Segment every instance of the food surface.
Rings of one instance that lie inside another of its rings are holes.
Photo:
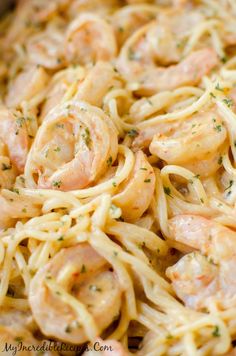
[[[14,9],[0,20],[0,350],[5,356],[18,347],[17,355],[114,356],[202,356],[233,355],[236,342],[236,6],[235,0],[149,0],[18,0]]]

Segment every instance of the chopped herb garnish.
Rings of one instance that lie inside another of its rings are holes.
[[[152,106],[153,106],[153,102],[150,100],[152,99],[146,98],[147,102]]]
[[[89,288],[89,290],[96,292],[100,292],[103,290],[95,285],[90,285]]]
[[[130,48],[128,52],[128,59],[131,61],[136,61],[140,60],[140,56],[136,53]]]
[[[83,264],[81,268],[81,273],[86,273],[86,266]]]
[[[88,128],[85,128],[84,133],[83,132],[82,136],[87,147],[89,148],[91,141],[90,132]]]
[[[71,333],[72,329],[70,325],[67,325],[66,329],[65,327],[65,332],[67,333]]]
[[[221,155],[218,160],[218,164],[221,165],[223,161],[223,157]]]
[[[24,117],[20,117],[22,118],[17,118],[16,121],[17,126],[21,128],[23,127],[23,124],[25,120]]]
[[[63,241],[64,240],[64,236],[63,235],[59,237],[58,240],[59,241]]]
[[[25,209],[24,207],[22,210],[23,213],[26,213],[27,211],[26,207]]]
[[[112,157],[110,156],[107,160],[107,165],[110,166],[112,165]]]
[[[53,181],[52,185],[55,187],[60,188],[62,183],[61,181]]]
[[[144,182],[146,183],[150,183],[151,181],[151,179],[145,179]]]
[[[215,98],[217,97],[213,94],[215,93],[210,92],[210,96],[213,98]]]
[[[112,184],[115,188],[117,186],[116,182],[112,182]]]
[[[4,163],[2,163],[2,171],[9,170],[13,167],[10,165],[8,165]]]
[[[58,128],[64,128],[64,124],[57,123],[56,126]]]
[[[147,168],[143,167],[141,167],[140,170],[147,171]]]
[[[231,188],[234,182],[235,181],[231,180],[229,182],[229,186],[226,188],[225,188],[224,192],[225,191]]]
[[[221,58],[222,63],[226,63],[227,59],[228,59],[227,56],[225,56]]]
[[[15,340],[17,342],[22,342],[23,341],[23,337],[15,337],[14,341]]]
[[[222,126],[221,125],[217,125],[213,128],[218,132],[221,132],[222,128]]]
[[[220,337],[220,330],[218,325],[216,325],[212,333],[213,336],[216,337]]]
[[[223,91],[223,90],[219,85],[219,83],[217,83],[217,86],[216,84],[215,89],[219,91]]]
[[[171,189],[168,187],[164,187],[164,193],[169,196],[171,197]]]
[[[226,98],[222,100],[229,108],[233,106],[233,100],[232,99],[228,99]]]
[[[60,147],[57,147],[53,150],[56,152],[60,152],[61,151]]]
[[[118,252],[114,251],[113,253],[116,258],[118,256]]]
[[[134,137],[138,136],[138,131],[136,129],[132,129],[127,132],[127,133],[129,137]]]

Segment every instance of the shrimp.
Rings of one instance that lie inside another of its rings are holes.
[[[55,74],[49,83],[47,90],[47,95],[46,100],[42,105],[40,118],[42,122],[51,109],[52,109],[61,103],[66,93],[73,84],[76,83],[79,85],[86,77],[87,71],[83,68],[79,66],[74,67],[70,67]]]
[[[41,210],[40,209],[41,207],[38,202],[31,198],[23,197],[19,194],[17,187],[11,191],[2,191],[0,197],[1,214],[0,217],[0,229],[4,229],[10,226],[14,226],[15,219],[28,218],[40,215]]]
[[[39,270],[32,280],[30,285],[29,300],[33,315],[43,334],[68,342],[78,344],[88,341],[85,331],[80,323],[79,317],[71,307],[61,300],[60,295],[51,291],[45,282],[48,279],[53,279],[76,299],[83,303],[94,319],[98,329],[99,334],[110,325],[119,312],[121,305],[121,298],[122,292],[117,279],[115,272],[111,271],[107,261],[95,252],[96,251],[86,243],[62,250],[52,258],[50,262]]]
[[[16,350],[18,349],[18,345],[22,342],[25,346],[26,348],[30,346],[39,344],[36,339],[34,339],[30,332],[23,328],[15,327],[10,327],[2,326],[1,324],[0,329],[0,342],[1,354],[4,355],[9,355],[9,349],[5,346],[9,345],[16,348]],[[20,347],[16,355],[23,356],[34,356],[35,352],[34,351],[30,351],[20,350]]]
[[[236,248],[236,232],[229,229],[211,220],[195,215],[178,215],[169,220],[170,236],[170,244],[181,251],[185,252],[193,251],[183,257],[173,266],[168,268],[166,273],[172,282],[174,290],[179,297],[188,306],[195,309],[200,310],[209,306],[210,301],[216,301],[219,306],[226,308],[235,304],[236,283],[232,273],[236,266],[235,250]]]
[[[117,132],[110,119],[106,116],[102,110],[80,101],[74,100],[60,105],[50,112],[39,129],[26,163],[25,175],[26,179],[26,186],[33,187],[60,189],[65,191],[84,188],[95,181],[98,177],[104,173],[108,165],[108,159],[111,163],[116,159],[118,147],[118,137]],[[37,178],[37,184],[34,182]]]
[[[45,70],[39,66],[31,66],[26,68],[19,74],[16,77],[11,84],[8,91],[5,101],[8,107],[19,107],[23,101],[29,100],[35,96],[41,91],[45,88],[46,84],[48,83],[49,77]]]
[[[137,30],[155,18],[159,10],[160,9],[156,6],[144,4],[142,0],[142,4],[138,5],[128,6],[122,8],[114,14],[112,21],[115,31],[119,47]]]
[[[190,119],[179,123],[178,130],[174,131],[170,130],[169,133],[164,134],[158,133],[154,136],[149,149],[152,154],[156,155],[170,164],[182,164],[193,160],[197,157],[198,160],[206,158],[206,155],[217,152],[218,148],[223,144],[227,136],[226,130],[217,112],[214,111],[204,112],[197,114]]]
[[[5,326],[9,327],[13,326],[22,327],[27,327],[28,331],[34,328],[33,322],[32,315],[29,309],[25,310],[19,310],[15,308],[11,307],[5,307],[1,306],[0,323],[1,326]]]
[[[13,353],[13,355],[15,351],[18,356],[37,356],[40,352],[40,348],[45,348],[45,343],[46,342],[42,343],[35,339],[29,331],[23,327],[20,327],[16,325],[12,326],[13,327],[0,325],[0,344],[1,354],[5,356],[9,355],[9,353]],[[54,351],[46,351],[42,353],[46,356],[55,356],[59,354]],[[34,348],[39,351],[35,352]]]
[[[5,108],[0,108],[0,140],[6,145],[10,159],[19,172],[23,172],[28,152],[29,146],[28,135],[26,126],[25,121],[22,117],[19,112],[8,110]],[[2,167],[4,170],[4,165]]]
[[[15,15],[12,21],[5,39],[5,44],[7,47],[13,43],[17,42],[22,43],[25,37],[21,33],[26,34],[34,32],[36,27],[37,26],[46,22],[52,18],[58,13],[65,10],[68,7],[72,0],[34,0],[20,0],[16,2],[16,8]]]
[[[5,144],[0,140],[0,189],[4,188],[8,189],[12,188],[15,181],[17,175],[17,171],[15,167],[12,165],[10,159],[9,160],[7,149]]]
[[[28,41],[26,46],[29,62],[33,64],[40,65],[48,69],[58,70],[62,67],[65,61],[64,57],[63,48],[64,35],[59,29],[49,28],[43,32],[41,32],[30,37]]]
[[[86,64],[90,62],[96,62],[100,60],[105,61],[110,61],[116,56],[117,52],[117,45],[114,33],[112,26],[98,16],[90,13],[84,13],[77,18],[72,22],[68,28],[66,36],[65,47],[65,54],[67,59],[69,63],[75,63]]]
[[[135,164],[133,169],[130,175],[124,183],[120,185],[118,194],[113,198],[113,202],[122,209],[122,215],[125,220],[129,221],[136,220],[142,216],[149,206],[154,193],[155,185],[155,175],[152,167],[147,160],[146,156],[144,155],[142,151],[138,151],[135,155]]]
[[[135,83],[135,91],[139,95],[144,95],[149,96],[161,91],[174,89],[181,86],[198,84],[203,76],[208,74],[219,62],[216,52],[212,49],[207,47],[197,50],[183,59],[183,47],[190,34],[190,29],[199,24],[203,18],[201,14],[197,12],[187,12],[180,9],[176,10],[161,11],[156,20],[142,27],[133,34],[126,42],[122,48],[117,61],[117,68],[126,80]]]
[[[77,94],[75,98],[79,100],[85,101],[93,105],[100,107],[102,106],[104,97],[111,88],[120,88],[122,84],[116,71],[115,73],[114,67],[110,63],[106,62],[97,62],[96,64],[90,71],[82,83],[79,84]]]
[[[185,85],[197,85],[205,74],[206,75],[214,68],[218,65],[219,61],[216,53],[213,49],[205,48],[205,49],[194,51],[179,63],[175,65],[172,65],[166,68],[158,67],[154,67],[152,64],[146,67],[133,58],[133,57],[124,63],[123,60],[118,62],[118,69],[127,81],[132,81],[137,83],[137,94],[149,96],[165,90],[172,90]]]

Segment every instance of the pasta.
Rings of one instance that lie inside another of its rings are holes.
[[[235,264],[236,238],[236,6],[235,0],[126,0],[51,0],[18,0],[15,8],[0,21],[0,304],[0,348],[4,355],[18,347],[18,355],[38,355],[129,356],[181,356],[233,355],[236,338]]]

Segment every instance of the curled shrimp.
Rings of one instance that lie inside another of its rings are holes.
[[[108,165],[108,161],[112,163],[116,158],[118,146],[117,132],[109,118],[105,115],[103,111],[84,102],[75,101],[71,101],[60,105],[50,112],[39,129],[26,163],[25,175],[26,179],[26,186],[31,187],[51,188],[53,189],[70,190],[83,188],[94,182],[98,177],[104,173]]]
[[[19,74],[15,78],[10,85],[6,98],[6,105],[9,107],[19,107],[23,101],[29,100],[35,96],[41,91],[45,88],[46,84],[48,83],[49,77],[43,68],[39,66],[31,66],[26,68]]]
[[[40,118],[42,122],[46,116],[49,112],[49,111],[62,102],[65,96],[66,92],[76,83],[77,87],[83,81],[86,76],[87,72],[84,67],[77,66],[73,66],[61,71],[56,73],[52,78],[48,85],[47,92],[47,96],[45,101],[42,106]]]
[[[194,85],[198,84],[203,76],[206,75],[219,63],[216,52],[212,49],[207,47],[200,49],[183,58],[183,44],[187,41],[191,28],[196,25],[203,19],[199,13],[171,10],[161,12],[156,21],[149,23],[138,30],[127,40],[122,48],[117,61],[117,68],[127,81],[131,82],[135,92],[140,95],[151,95],[157,92],[168,90],[172,90],[178,87],[186,85]]]
[[[204,158],[208,155],[217,152],[218,148],[223,144],[227,137],[227,133],[221,119],[217,113],[213,111],[209,111],[209,112],[197,114],[190,119],[179,123],[178,130],[174,131],[170,129],[169,133],[164,134],[158,133],[154,136],[150,146],[150,152],[171,164],[181,164],[192,161],[197,157],[198,160]]]
[[[105,61],[110,61],[116,56],[117,52],[117,45],[113,29],[111,25],[98,16],[90,13],[84,13],[72,22],[68,28],[66,36],[65,47],[65,54],[68,61],[73,63],[86,64],[90,62],[96,62],[100,60]]]
[[[49,263],[38,271],[32,281],[30,286],[29,301],[32,311],[34,317],[43,334],[68,342],[78,344],[88,341],[88,338],[84,329],[80,322],[78,313],[60,297],[60,293],[53,292],[47,285],[46,281],[52,279],[68,293],[81,303],[91,315],[96,323],[99,334],[110,325],[119,313],[121,304],[121,296],[122,292],[115,273],[110,271],[110,267],[106,260],[99,255],[87,244],[81,244],[60,251]]]
[[[155,18],[159,10],[160,9],[156,6],[144,4],[136,4],[138,5],[128,6],[122,8],[114,14],[112,21],[115,31],[117,39],[119,46],[120,46],[137,30]]]
[[[66,9],[69,4],[70,4],[71,0],[39,0],[20,0],[16,2],[16,6],[15,15],[11,23],[4,41],[5,41],[6,48],[13,43],[22,43],[26,37],[33,32],[35,32],[35,28],[40,24],[40,25],[50,20],[57,14]],[[24,33],[26,36],[23,36]]]
[[[122,209],[122,215],[126,221],[134,220],[140,218],[149,206],[154,193],[155,185],[155,175],[152,167],[147,160],[146,156],[142,151],[138,151],[135,156],[135,164],[133,169],[130,175],[125,182],[120,185],[118,194],[113,198],[113,202]]]
[[[28,152],[29,146],[29,142],[26,124],[25,125],[25,120],[21,117],[20,113],[16,111],[12,111],[5,108],[0,108],[0,138],[2,142],[6,145],[10,159],[10,160],[18,170],[19,172],[23,172]]]
[[[169,220],[170,236],[170,243],[179,250],[190,253],[181,258],[175,265],[167,269],[167,276],[171,279],[175,292],[184,302],[187,306],[197,309],[207,308],[212,301],[221,307],[225,308],[235,305],[235,298],[236,286],[234,276],[232,273],[236,265],[235,253],[236,243],[236,233],[233,231],[211,220],[195,215],[178,215]]]
[[[98,61],[95,65],[89,72],[82,83],[79,84],[77,93],[75,98],[81,100],[85,101],[91,104],[96,106],[101,107],[103,103],[103,99],[107,93],[111,89],[120,88],[122,84],[119,76],[112,65],[108,62],[104,62]]]
[[[64,59],[63,46],[64,36],[61,30],[52,28],[49,28],[43,32],[38,33],[30,37],[28,41],[26,46],[29,62],[38,65],[40,65],[48,69],[58,70],[62,67],[65,61]]]
[[[205,49],[194,51],[179,63],[168,67],[156,67],[150,64],[147,66],[138,59],[134,59],[133,54],[129,59],[120,57],[118,64],[118,69],[127,81],[133,82],[136,84],[135,91],[140,95],[145,95],[150,96],[157,92],[160,92],[166,90],[172,90],[185,85],[197,85],[205,74],[206,76],[218,63],[218,59],[214,50],[206,47]]]

